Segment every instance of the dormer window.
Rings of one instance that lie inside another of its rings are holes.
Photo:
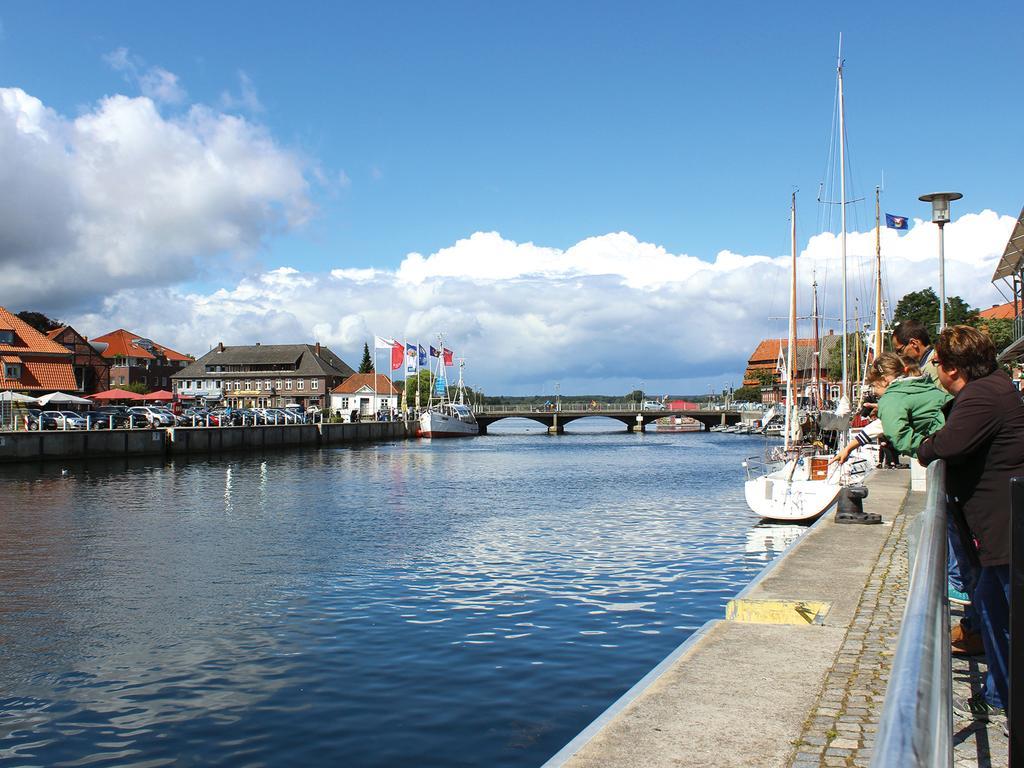
[[[21,369],[21,365],[17,363],[4,363],[4,377],[8,380],[20,380],[22,372]]]
[[[0,344],[13,345],[14,343],[14,331],[10,329],[0,329]]]

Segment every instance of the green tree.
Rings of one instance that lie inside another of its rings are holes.
[[[374,365],[369,352],[368,343],[364,343],[364,350],[362,360],[359,367],[358,372],[362,374],[371,373],[374,371]]]
[[[970,324],[986,333],[991,337],[998,354],[1016,340],[1014,329],[1014,321],[1010,319],[997,319],[977,318]]]
[[[47,333],[47,332],[65,325],[58,320],[50,318],[43,313],[32,311],[22,311],[17,313],[18,317],[32,327],[42,333]]]
[[[733,393],[733,397],[736,401],[755,402],[759,402],[761,399],[761,390],[759,386],[745,386],[738,389]]]
[[[772,386],[776,381],[776,373],[774,370],[766,368],[754,369],[751,376],[758,382],[760,386]]]
[[[912,319],[922,323],[932,336],[936,333],[939,322],[939,298],[931,287],[905,294],[899,301],[894,311],[894,322]],[[977,311],[972,309],[959,295],[946,298],[946,325],[972,324],[977,318]]]
[[[135,382],[119,387],[123,390],[139,394],[147,394],[151,391],[146,384],[139,382]]]
[[[643,390],[637,389],[629,393],[626,397],[626,401],[629,403],[642,403],[645,396]]]

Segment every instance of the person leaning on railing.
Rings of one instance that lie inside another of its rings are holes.
[[[935,345],[935,362],[940,383],[954,398],[947,405],[946,425],[919,444],[918,459],[924,466],[939,458],[947,460],[946,491],[957,524],[968,529],[975,542],[981,567],[973,597],[989,669],[981,693],[971,698],[954,697],[953,713],[965,718],[980,720],[1003,718],[1009,698],[1009,591],[1010,477],[1024,475],[1024,404],[1006,373],[998,367],[993,343],[987,335],[969,326],[952,326],[942,331]]]

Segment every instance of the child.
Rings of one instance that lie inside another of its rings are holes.
[[[839,452],[833,461],[842,464],[857,447],[883,435],[893,446],[897,453],[915,456],[919,445],[926,438],[944,425],[942,406],[951,398],[948,394],[934,386],[929,377],[921,373],[916,361],[891,353],[882,353],[868,368],[867,382],[878,396],[878,419],[856,433],[850,443]]]

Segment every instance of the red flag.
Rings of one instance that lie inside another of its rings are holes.
[[[402,367],[404,360],[404,356],[405,348],[404,343],[395,341],[391,349],[391,370],[397,370]]]
[[[445,366],[453,366],[453,351],[446,348],[443,351],[443,361]]]

